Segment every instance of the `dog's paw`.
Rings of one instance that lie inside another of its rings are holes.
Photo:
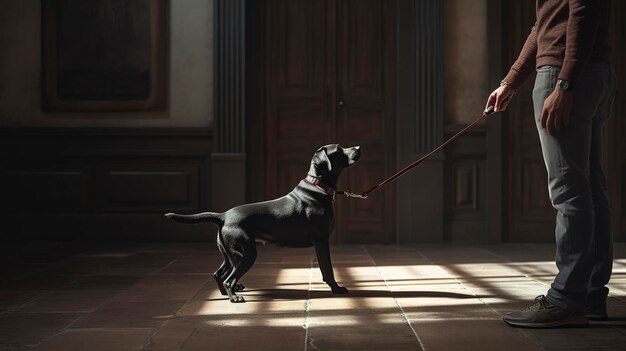
[[[237,292],[243,291],[245,288],[246,287],[242,284],[239,283],[235,285],[233,290]]]
[[[241,303],[245,302],[245,300],[243,296],[235,295],[231,295],[230,298],[230,302],[233,303]]]
[[[337,287],[331,287],[331,290],[333,294],[347,294],[349,290],[347,288],[339,286],[335,286]]]

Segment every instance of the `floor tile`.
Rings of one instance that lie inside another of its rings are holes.
[[[626,330],[626,321],[618,324],[612,324],[608,323],[604,324],[593,324],[591,327],[585,328],[536,329],[532,329],[524,330],[524,334],[536,343],[546,347],[573,348],[583,345],[594,347],[621,347],[623,351],[626,347],[626,335],[623,330]]]
[[[199,289],[210,279],[204,276],[184,275],[180,276],[176,275],[154,275],[147,278],[116,295],[114,301],[152,301],[175,300],[188,300],[195,296]]]
[[[499,351],[503,350],[512,351],[523,351],[542,350],[535,343],[527,338],[518,330],[510,327],[500,320],[490,320],[469,319],[465,320],[411,320],[411,324],[415,330],[426,350],[450,350],[461,351],[465,350],[472,351],[476,350],[487,351]]]
[[[398,308],[395,300],[391,296],[391,292],[387,296],[373,297],[360,297],[348,295],[338,295],[327,297],[323,297],[311,299],[309,303],[309,311],[326,311],[339,314],[350,313],[356,313],[375,314],[381,311],[397,310]]]
[[[145,344],[153,330],[148,329],[144,330],[137,329],[133,330],[67,330],[44,341],[41,345],[36,348],[37,351],[83,351],[87,350],[92,351],[133,351],[138,350]]]
[[[402,308],[407,318],[416,319],[437,319],[442,320],[469,319],[500,319],[500,315],[489,307],[477,299],[447,301],[447,298],[444,297],[440,298],[412,299],[398,299],[398,302]]]
[[[154,328],[163,325],[166,321],[174,316],[183,305],[183,301],[160,301],[156,303],[152,301],[130,302],[123,302],[111,301],[101,306],[93,312],[81,318],[72,325],[72,328]]]
[[[64,290],[90,290],[92,291],[103,290],[107,291],[112,290],[121,290],[127,288],[136,283],[144,278],[143,276],[130,276],[122,275],[118,276],[114,275],[92,275],[88,276],[82,277],[63,287]]]
[[[75,256],[57,265],[50,270],[56,274],[73,275],[84,275],[95,274],[100,271],[105,269],[115,262],[119,261],[122,257],[110,256]]]
[[[341,334],[330,332],[329,334],[317,337],[311,334],[308,339],[308,350],[351,350],[355,351],[368,350],[386,351],[391,350],[422,350],[414,335],[409,334],[403,335],[392,335],[380,336],[363,333],[358,328],[354,328],[351,332],[341,331]]]
[[[69,285],[77,280],[79,277],[53,274],[42,272],[38,272],[35,274],[31,274],[12,279],[13,278],[8,278],[0,280],[0,291],[13,291],[17,290],[28,291],[43,291],[59,289]]]
[[[0,309],[5,309],[17,307],[22,305],[28,302],[33,300],[39,296],[46,293],[45,291],[14,290],[8,290],[4,291],[0,291]]]
[[[265,316],[257,314],[249,319],[234,318],[230,319],[222,317],[214,319],[208,319],[200,323],[198,327],[185,343],[180,350],[189,351],[199,350],[206,351],[210,344],[210,349],[221,350],[303,350],[306,331],[303,327],[305,318],[300,314],[291,315],[287,314],[278,316],[274,315]]]
[[[244,296],[247,302],[243,303],[231,303],[226,296],[220,295],[218,291],[213,299],[207,300],[193,301],[184,307],[180,314],[182,316],[202,316],[225,315],[241,315],[256,314],[279,313],[291,313],[303,311],[306,304],[306,296],[300,299],[278,299],[254,296]]]
[[[199,322],[199,318],[193,317],[175,317],[169,319],[156,333],[151,336],[144,349],[146,351],[164,351],[179,350],[193,333],[195,330]]]
[[[94,310],[114,295],[114,292],[100,291],[55,291],[43,295],[23,306],[18,311],[23,312],[89,312]]]
[[[57,333],[64,329],[79,317],[79,314],[51,313],[4,313],[0,315],[0,345],[7,346],[32,345],[38,344],[44,339]]]

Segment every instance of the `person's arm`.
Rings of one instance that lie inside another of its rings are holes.
[[[594,42],[600,19],[599,6],[596,1],[586,0],[569,0],[569,16],[567,21],[565,54],[561,71],[558,78],[569,82],[573,85],[585,64],[588,62],[593,50]]]
[[[528,79],[535,70],[537,50],[537,46],[536,23],[532,28],[530,33],[526,40],[524,45],[517,59],[510,69],[507,75],[503,80],[511,85],[514,91],[525,81]]]
[[[564,60],[558,79],[568,81],[570,86],[567,90],[560,89],[557,85],[549,97],[545,100],[540,120],[542,126],[551,134],[569,126],[573,100],[573,95],[571,90],[583,67],[588,62],[591,55],[600,18],[598,1],[586,0],[569,0],[569,14],[566,32],[566,44]]]
[[[486,104],[486,109],[490,106],[494,106],[494,112],[504,111],[507,107],[517,88],[531,75],[535,68],[537,49],[536,24],[531,29],[531,31],[522,49],[518,58],[511,68],[499,87],[491,93]]]

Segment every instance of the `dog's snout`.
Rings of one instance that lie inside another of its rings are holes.
[[[358,161],[361,155],[360,150],[360,146],[355,146],[347,149],[348,152],[347,155],[349,158],[349,165],[352,165]]]

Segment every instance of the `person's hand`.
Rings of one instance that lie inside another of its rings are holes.
[[[506,110],[512,98],[515,93],[513,89],[511,88],[510,84],[503,84],[492,92],[489,97],[487,102],[486,109],[490,106],[494,106],[494,112],[500,112]]]
[[[569,127],[573,100],[573,94],[568,91],[564,91],[556,86],[554,90],[544,102],[544,103],[541,115],[541,124],[542,128],[546,128],[549,134],[551,134],[556,131]]]

